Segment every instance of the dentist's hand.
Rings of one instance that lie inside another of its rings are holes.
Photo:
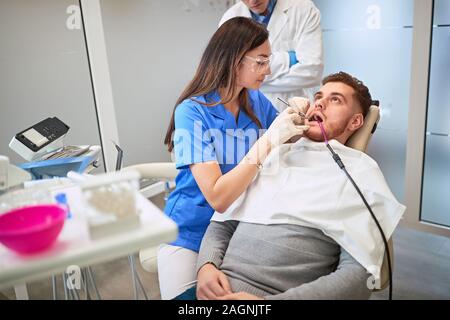
[[[310,128],[306,125],[297,125],[302,123],[302,119],[300,115],[292,107],[288,107],[282,112],[277,116],[265,134],[269,141],[272,149],[284,143],[294,136],[298,136],[304,134],[302,133]]]
[[[225,274],[219,270],[212,263],[208,263],[202,266],[198,272],[197,279],[197,290],[196,294],[198,300],[206,300],[215,299],[232,293],[230,284]]]
[[[288,100],[289,105],[294,109],[297,113],[300,112],[306,115],[310,105],[309,99],[302,97],[293,97]]]
[[[298,113],[302,113],[303,114],[305,118],[303,120],[301,124],[306,125],[308,125],[307,113],[309,109],[310,105],[310,103],[309,99],[302,97],[293,97],[288,100],[289,105]],[[294,143],[299,140],[302,136],[303,135],[298,135],[289,139],[288,142],[293,143]]]

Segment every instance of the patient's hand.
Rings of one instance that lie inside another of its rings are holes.
[[[239,292],[237,293],[233,293],[218,297],[218,300],[264,300],[263,298],[244,292]]]
[[[230,285],[227,278],[225,274],[216,268],[214,264],[208,263],[201,267],[198,272],[197,279],[197,299],[202,300],[217,299],[222,296],[232,293]]]

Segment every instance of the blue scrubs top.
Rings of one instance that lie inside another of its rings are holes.
[[[169,197],[164,211],[179,226],[179,235],[176,241],[171,244],[199,252],[200,244],[212,216],[215,210],[209,205],[199,188],[188,165],[209,161],[218,161],[222,174],[226,174],[236,166],[247,153],[251,147],[261,135],[260,129],[244,111],[240,110],[237,121],[232,113],[221,104],[211,107],[203,105],[191,99],[187,99],[177,106],[174,117],[175,121],[174,148],[176,166],[179,171],[175,181],[176,187]],[[258,90],[248,90],[250,102],[254,112],[261,123],[263,129],[267,129],[273,121],[277,115],[277,111],[269,100]],[[209,103],[219,101],[220,97],[216,91],[204,96],[192,98],[198,101]]]

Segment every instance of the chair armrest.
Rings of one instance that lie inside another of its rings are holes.
[[[170,180],[174,180],[178,173],[178,171],[176,168],[175,163],[169,162],[157,162],[153,163],[148,163],[129,166],[122,170],[135,170],[139,172],[142,178],[151,179],[149,178],[154,178]]]
[[[380,289],[376,289],[373,291],[378,291],[383,290],[389,286],[389,272],[387,256],[387,252],[385,252],[385,253],[380,273]],[[394,254],[393,241],[391,237],[388,241],[388,245],[390,254],[390,256],[392,271],[393,273],[394,267]]]

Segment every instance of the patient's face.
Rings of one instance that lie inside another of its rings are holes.
[[[309,121],[310,129],[304,134],[310,139],[316,141],[324,141],[318,122],[312,119],[314,116],[322,119],[322,124],[325,130],[328,140],[336,139],[345,144],[346,139],[363,124],[363,118],[361,110],[357,101],[354,95],[354,89],[346,84],[339,82],[329,82],[321,87],[319,91],[314,94],[314,102],[308,110],[307,117],[312,120]]]

